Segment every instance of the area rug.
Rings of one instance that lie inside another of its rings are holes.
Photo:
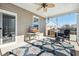
[[[34,42],[26,44],[25,46],[19,47],[15,49],[14,48],[11,52],[10,50],[11,54],[13,54],[17,56],[75,56],[76,54],[75,55],[75,51],[74,47],[67,48],[62,44],[55,43],[56,42],[54,41],[50,39],[51,40],[45,41],[47,40],[38,40]],[[65,44],[70,46],[72,44]],[[55,42],[53,43],[51,42]],[[27,42],[26,41],[26,43],[27,43]],[[10,54],[9,53],[9,55],[10,55]]]

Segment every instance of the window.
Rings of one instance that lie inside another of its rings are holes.
[[[39,18],[35,16],[33,16],[32,28],[36,28],[39,29]]]

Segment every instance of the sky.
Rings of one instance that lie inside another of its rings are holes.
[[[65,24],[67,24],[71,25],[72,24],[76,24],[77,20],[76,19],[76,13],[69,13],[71,14],[67,14],[62,16],[54,17],[55,18],[51,17],[53,18],[48,18],[50,19],[48,23],[50,24],[48,25],[57,24],[61,26]]]

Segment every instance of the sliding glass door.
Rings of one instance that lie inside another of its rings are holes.
[[[58,18],[58,24],[61,30],[69,29],[70,31],[70,40],[75,41],[76,41],[77,31],[77,25],[76,27],[77,23],[77,13],[67,13],[69,14],[65,14],[59,17]],[[60,17],[61,17],[61,18],[60,19]]]
[[[3,44],[10,43],[15,41],[16,29],[15,31],[16,27],[16,17],[13,15],[8,14],[4,13],[0,13],[0,44]]]
[[[0,13],[0,45],[2,42],[2,13]]]
[[[50,29],[48,30],[52,29],[53,31],[57,31],[56,30],[56,27],[58,31],[59,30],[64,33],[65,28],[66,29],[69,29],[70,31],[70,40],[76,41],[77,31],[77,25],[76,27],[77,23],[77,13],[73,12],[74,13],[69,13],[57,16],[49,18],[49,21],[46,23],[49,25]],[[54,30],[54,29],[55,29],[55,30]]]
[[[3,44],[15,41],[15,16],[4,14],[3,15],[3,22],[2,20],[3,26],[2,24],[3,28],[2,34],[3,40]]]
[[[77,13],[77,42],[79,45],[79,13]]]

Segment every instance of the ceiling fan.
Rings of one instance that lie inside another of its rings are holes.
[[[38,5],[40,5],[39,9],[38,7],[37,10],[37,11],[41,9],[43,9],[44,12],[47,12],[47,8],[51,8],[55,7],[55,4],[51,3],[43,3]]]

